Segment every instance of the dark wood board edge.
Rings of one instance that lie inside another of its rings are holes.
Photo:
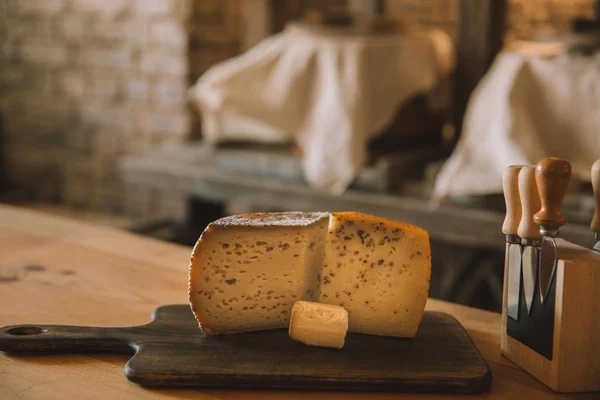
[[[354,379],[345,380],[338,378],[334,380],[323,380],[312,377],[267,377],[263,376],[258,378],[238,375],[222,374],[207,374],[197,379],[196,383],[191,383],[186,379],[178,380],[172,377],[165,381],[164,374],[150,374],[138,375],[135,370],[126,365],[124,375],[132,382],[151,389],[194,388],[232,389],[254,389],[258,390],[281,389],[312,391],[322,390],[341,391],[397,392],[406,393],[437,393],[460,394],[475,394],[489,391],[492,379],[492,373],[489,369],[481,376],[473,379],[468,382],[458,382],[452,378],[446,379],[437,378],[428,383],[423,379],[405,379],[401,381],[386,379],[374,379],[366,381],[358,381]]]

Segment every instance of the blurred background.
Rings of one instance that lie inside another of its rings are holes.
[[[504,260],[502,169],[509,164],[533,164],[545,156],[562,156],[573,163],[575,179],[563,206],[570,219],[563,236],[585,246],[594,240],[588,226],[595,206],[588,181],[590,164],[600,156],[600,76],[598,2],[589,0],[111,0],[1,0],[0,5],[0,201],[121,228],[191,246],[208,223],[228,213],[303,210],[356,210],[401,220],[426,228],[432,237],[434,266],[430,296],[498,311],[501,307]]]

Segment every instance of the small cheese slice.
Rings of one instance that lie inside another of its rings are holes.
[[[388,336],[414,337],[420,323],[429,292],[431,269],[431,258],[429,236],[425,230],[411,225],[370,215],[353,212],[331,213],[325,259],[321,279],[320,302],[344,307],[349,313],[349,332]]]
[[[220,219],[210,224],[201,236],[192,253],[189,275],[189,298],[192,309],[204,332],[211,334],[230,333],[288,327],[293,304],[299,300],[315,300],[319,298],[319,280],[324,254],[324,247],[329,217],[329,213],[261,213],[233,216]]]
[[[293,306],[289,328],[289,334],[291,338],[295,340],[311,346],[329,347],[341,349],[344,346],[345,338],[348,328],[348,313],[344,308],[337,306],[312,302],[302,301],[298,301]]]

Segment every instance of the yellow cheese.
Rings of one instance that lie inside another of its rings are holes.
[[[289,329],[289,335],[293,339],[308,345],[324,347],[329,347],[341,349],[344,345],[345,338],[348,328],[348,312],[341,307],[332,305],[303,301],[299,301],[294,304],[292,311]]]
[[[320,302],[344,307],[349,313],[349,332],[389,336],[414,337],[420,323],[429,291],[431,268],[431,261],[429,237],[426,231],[414,226],[361,213],[331,213],[327,240],[326,253],[321,280],[321,293]]]
[[[358,213],[261,213],[228,217],[215,221],[207,227],[194,248],[190,265],[189,298],[192,309],[203,330],[210,334],[230,333],[288,327],[293,304],[299,301],[314,301],[342,307],[348,311],[349,331],[378,335],[412,337],[416,334],[428,295],[431,264],[429,238],[424,230],[407,224]]]
[[[318,280],[321,268],[328,220],[328,213],[258,213],[223,218],[211,223],[202,235],[194,248],[190,267],[189,296],[192,309],[203,330],[209,334],[238,332],[288,327],[292,305],[299,300],[318,300]]]

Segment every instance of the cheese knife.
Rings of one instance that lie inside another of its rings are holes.
[[[506,242],[507,266],[506,270],[508,275],[507,284],[507,315],[515,320],[519,320],[521,274],[521,252],[520,239],[517,233],[518,224],[521,217],[521,200],[519,195],[518,178],[522,166],[514,165],[506,167],[503,176],[503,188],[506,207],[506,216],[502,227],[502,231],[506,236]]]
[[[591,229],[595,235],[596,245],[592,248],[596,251],[600,251],[600,188],[600,160],[597,160],[593,165],[591,169],[591,180],[594,194],[595,204],[595,208],[594,213],[591,224]]]
[[[525,166],[519,171],[518,181],[518,185],[522,209],[521,218],[517,232],[523,246],[522,261],[523,284],[525,301],[528,315],[531,313],[531,308],[533,303],[538,265],[539,248],[541,241],[541,236],[539,226],[533,221],[533,214],[540,210],[541,204],[535,178],[535,166]]]
[[[541,304],[544,305],[550,285],[554,276],[558,257],[555,239],[559,234],[559,228],[565,224],[567,220],[560,210],[571,176],[571,166],[568,161],[556,158],[546,158],[537,163],[535,174],[537,186],[541,202],[541,209],[534,216],[534,222],[540,225],[540,232],[542,236],[538,274],[539,278],[539,289]]]

